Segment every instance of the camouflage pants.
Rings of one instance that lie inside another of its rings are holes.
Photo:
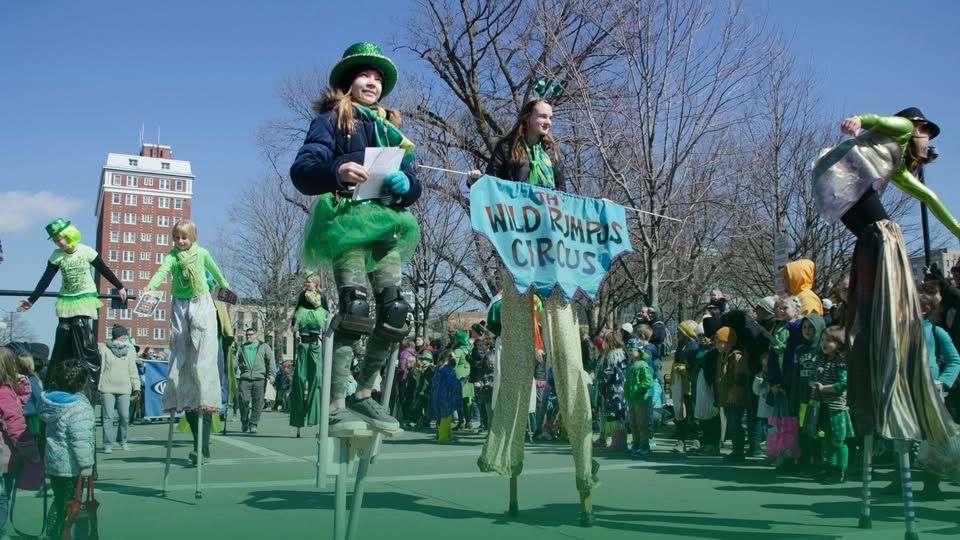
[[[387,287],[400,287],[402,282],[402,266],[398,250],[391,245],[377,243],[367,248],[355,248],[341,253],[334,261],[334,277],[338,290],[347,287],[360,287],[367,288],[371,305],[375,302],[374,296]],[[354,356],[353,347],[358,338],[353,335],[339,332],[334,334],[333,351],[331,395],[332,399],[341,399],[346,396],[349,383],[351,362]],[[376,381],[376,376],[387,362],[393,343],[372,334],[367,341],[365,356],[358,380],[358,388],[372,388]],[[367,262],[368,256],[373,260],[373,268],[367,273]],[[370,287],[366,284],[369,278]]]

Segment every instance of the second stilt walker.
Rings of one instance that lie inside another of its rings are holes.
[[[500,269],[501,308],[501,347],[500,384],[489,433],[478,461],[480,470],[498,473],[511,478],[511,513],[516,513],[516,481],[523,468],[524,452],[524,436],[527,428],[531,386],[537,355],[534,338],[538,323],[535,316],[535,296],[531,293],[519,294],[507,270]],[[591,526],[594,521],[589,493],[599,482],[597,476],[599,464],[592,459],[591,407],[587,386],[587,375],[582,366],[580,341],[572,306],[564,302],[560,291],[556,291],[545,300],[542,313],[546,348],[550,357],[563,424],[571,444],[575,468],[575,481],[581,502],[580,525]],[[503,179],[543,186],[563,191],[566,183],[561,169],[554,166],[551,156],[558,149],[551,131],[553,108],[549,101],[541,98],[530,101],[521,108],[517,121],[506,137],[497,144],[486,170],[486,174]],[[470,171],[472,180],[480,177],[480,171]]]
[[[293,377],[289,398],[290,426],[297,427],[297,436],[300,437],[300,427],[318,425],[320,412],[322,353],[321,337],[325,326],[328,313],[320,289],[319,274],[311,274],[306,277],[305,290],[300,294],[293,318],[293,323],[301,340],[295,351]]]

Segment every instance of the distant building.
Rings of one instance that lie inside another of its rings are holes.
[[[234,334],[237,341],[242,343],[246,328],[253,328],[257,330],[258,338],[269,344],[274,351],[277,360],[292,361],[294,356],[295,336],[291,326],[285,324],[285,331],[280,336],[273,336],[271,332],[266,329],[265,318],[262,306],[251,300],[243,299],[238,304],[229,306],[228,310],[234,329]],[[293,311],[291,307],[287,320],[292,320]]]
[[[109,153],[101,175],[95,212],[97,223],[96,249],[129,290],[139,294],[171,248],[171,229],[174,224],[189,217],[194,177],[189,161],[173,159],[171,147],[144,143],[138,155]],[[129,326],[138,345],[166,351],[169,347],[169,277],[161,288],[164,296],[153,317],[145,318],[132,316],[133,301],[128,309],[114,311],[107,302],[101,313],[98,328],[98,341],[105,341],[106,332],[115,324]]]
[[[960,249],[956,248],[939,248],[931,250],[931,264],[936,264],[946,277],[950,278],[950,270],[960,259]],[[923,254],[909,259],[915,282],[920,282],[923,277],[923,268],[925,265],[925,258]]]

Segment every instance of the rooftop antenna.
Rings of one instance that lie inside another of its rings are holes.
[[[142,121],[141,128],[141,129],[139,133],[139,148],[141,149],[143,148],[144,134],[144,124]]]
[[[159,150],[160,142],[160,127],[158,126],[157,130],[158,134],[157,135],[157,139],[156,143]]]

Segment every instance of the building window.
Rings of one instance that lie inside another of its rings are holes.
[[[153,178],[149,177],[144,177],[143,180],[143,185],[152,187],[153,185]]]
[[[153,219],[152,220],[153,216],[150,214],[142,214],[141,219],[142,223],[152,223]]]
[[[156,309],[154,315],[154,319],[158,321],[162,321],[166,320],[166,316],[165,311],[164,309],[158,309],[160,308]]]
[[[122,270],[121,273],[121,280],[127,282],[132,281],[133,279],[133,271],[131,270]],[[133,262],[131,261],[124,261],[127,262]]]
[[[137,214],[133,213],[125,213],[124,218],[124,223],[127,224],[131,224],[135,225],[137,222]]]
[[[159,197],[158,202],[158,206],[159,208],[166,209],[170,208],[170,198],[166,197]]]
[[[111,308],[107,308],[106,315],[107,319],[115,319],[116,315],[115,310]]]
[[[113,204],[120,204],[121,202],[121,194],[119,193],[113,193],[112,196],[112,200]]]
[[[173,221],[174,225],[178,224],[181,222],[182,218],[178,216],[173,217]]]
[[[125,243],[132,244],[136,242],[136,233],[132,231],[125,231],[124,233],[124,237],[123,242]]]
[[[184,185],[183,181],[178,179],[177,181],[176,179],[174,183],[175,187],[175,191],[183,191],[183,187]]]
[[[136,159],[128,159],[128,165],[132,167],[134,167],[138,166],[138,160]]]
[[[111,215],[111,223],[119,224],[120,222],[120,212],[112,212]]]
[[[119,242],[120,240],[120,232],[118,231],[112,230],[109,232],[110,236],[110,242]]]
[[[137,204],[137,195],[135,194],[127,194],[126,197],[125,204],[129,206],[136,206]]]
[[[138,279],[143,280],[149,280],[151,276],[150,272],[142,270],[138,272]]]
[[[123,262],[134,262],[134,252],[132,251],[123,251]],[[132,276],[128,279],[132,279]],[[126,270],[123,272],[127,272]]]
[[[132,318],[132,310],[130,309],[122,309],[124,310],[120,310],[120,317],[118,317],[122,320],[131,320]]]
[[[142,242],[151,242],[152,240],[152,233],[147,233],[143,232],[140,234],[140,238]]]
[[[157,235],[157,245],[162,246],[168,246],[169,244],[169,234],[159,233]]]
[[[148,337],[149,333],[149,328],[145,328],[141,327],[137,329],[137,337],[143,338]]]
[[[170,163],[166,162],[161,162],[161,168],[164,170],[169,170],[170,168]]]
[[[178,210],[182,210],[183,208],[183,199],[175,199],[174,202],[174,208]]]
[[[121,175],[115,173],[112,177],[112,185],[116,186],[120,186],[121,184]]]
[[[108,255],[108,260],[112,262],[114,262],[118,261],[119,254],[119,250],[109,250]]]
[[[169,218],[170,217],[161,215],[162,216],[157,216],[157,226],[160,227],[168,227],[169,225]]]
[[[165,339],[165,330],[162,328],[154,328],[153,331],[153,338],[156,340],[161,340]]]
[[[170,180],[165,178],[160,178],[158,186],[160,190],[169,190],[170,188]]]
[[[138,187],[138,180],[139,180],[137,176],[129,176],[127,177],[126,186],[129,187]]]
[[[163,253],[157,252],[159,253],[156,253],[155,263],[158,264],[162,264],[165,254]]]
[[[145,205],[152,205],[153,203],[153,196],[144,195],[143,197],[142,195],[142,203]]]

